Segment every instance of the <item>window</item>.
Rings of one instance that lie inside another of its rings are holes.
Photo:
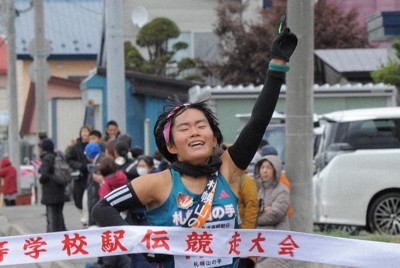
[[[272,0],[263,0],[263,7],[264,9],[268,8],[272,8],[273,4],[272,6]]]
[[[400,148],[400,119],[381,119],[377,120],[369,120],[353,122],[349,124],[348,133],[348,138],[347,142],[356,149],[373,149],[396,148]]]

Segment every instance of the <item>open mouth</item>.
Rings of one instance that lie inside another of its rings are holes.
[[[201,146],[205,144],[204,142],[200,141],[194,141],[188,144],[190,145],[188,146],[192,147]]]

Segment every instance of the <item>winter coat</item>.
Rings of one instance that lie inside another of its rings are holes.
[[[73,171],[77,171],[78,170],[80,171],[79,180],[84,180],[86,185],[86,181],[88,176],[88,172],[87,167],[88,161],[84,152],[87,143],[83,143],[80,138],[78,138],[76,143],[71,149],[66,156],[66,158],[67,162]]]
[[[99,189],[100,186],[98,182],[94,181],[92,178],[93,175],[89,173],[88,178],[87,186],[86,190],[87,190],[88,203],[89,217],[89,226],[94,225],[95,225],[95,222],[90,213],[93,208],[98,201],[99,201],[99,197],[98,193]],[[101,160],[105,155],[104,153],[101,153],[94,159],[93,164],[98,165]]]
[[[255,182],[253,178],[249,175],[245,174],[240,179],[238,207],[240,219],[241,220],[240,227],[242,229],[255,229],[257,225],[258,207],[257,187]]]
[[[257,224],[257,228],[264,229],[286,230],[290,230],[288,215],[287,213],[290,201],[289,189],[280,182],[281,170],[281,163],[278,157],[274,155],[266,155],[256,164],[255,168],[259,174],[260,167],[263,161],[268,160],[272,165],[275,171],[275,175],[272,181],[262,181],[258,174],[257,180],[258,190],[258,195],[261,206]],[[272,268],[276,267],[289,268],[293,266],[290,260],[274,258],[257,258],[256,268]],[[272,208],[270,212],[264,212],[264,207],[271,206]]]
[[[0,177],[3,178],[4,184],[3,182],[2,193],[5,195],[11,195],[17,193],[17,172],[15,168],[12,165],[10,161],[7,157],[4,157],[1,162]]]
[[[122,170],[118,170],[117,172],[109,175],[104,178],[105,182],[100,186],[99,191],[99,198],[102,199],[109,193],[115,189],[122,186],[127,184],[128,180],[126,176]]]
[[[128,159],[123,165],[119,166],[119,168],[118,169],[123,171],[127,177],[129,181],[130,181],[138,177],[139,175],[137,172],[137,161],[134,159]]]
[[[258,197],[263,206],[260,210],[257,227],[261,228],[283,230],[290,230],[288,217],[287,212],[289,206],[290,200],[290,196],[288,188],[280,182],[281,170],[281,163],[278,157],[273,155],[266,155],[255,165],[259,175],[259,170],[262,163],[265,159],[271,163],[275,170],[275,175],[272,182],[267,181],[262,182],[258,174],[257,182],[258,186]],[[272,206],[272,210],[268,213],[264,212],[263,209],[268,206]]]
[[[52,205],[64,203],[64,198],[65,186],[59,184],[54,181],[54,171],[55,159],[56,153],[52,152],[45,152],[42,156],[42,164],[40,170],[41,175],[39,181],[42,185],[42,195],[41,204],[46,205]]]

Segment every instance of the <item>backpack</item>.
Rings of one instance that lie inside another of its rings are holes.
[[[66,186],[67,185],[72,181],[71,171],[70,167],[67,162],[63,155],[59,154],[58,153],[55,157],[54,168],[54,181],[58,184]]]

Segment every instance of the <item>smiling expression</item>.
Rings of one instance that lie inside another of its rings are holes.
[[[174,118],[173,126],[171,130],[173,140],[174,141],[168,144],[168,151],[173,154],[176,154],[179,161],[187,162],[193,165],[206,165],[217,143],[217,140],[212,130],[208,121],[203,112],[197,109],[193,109],[189,108]]]

